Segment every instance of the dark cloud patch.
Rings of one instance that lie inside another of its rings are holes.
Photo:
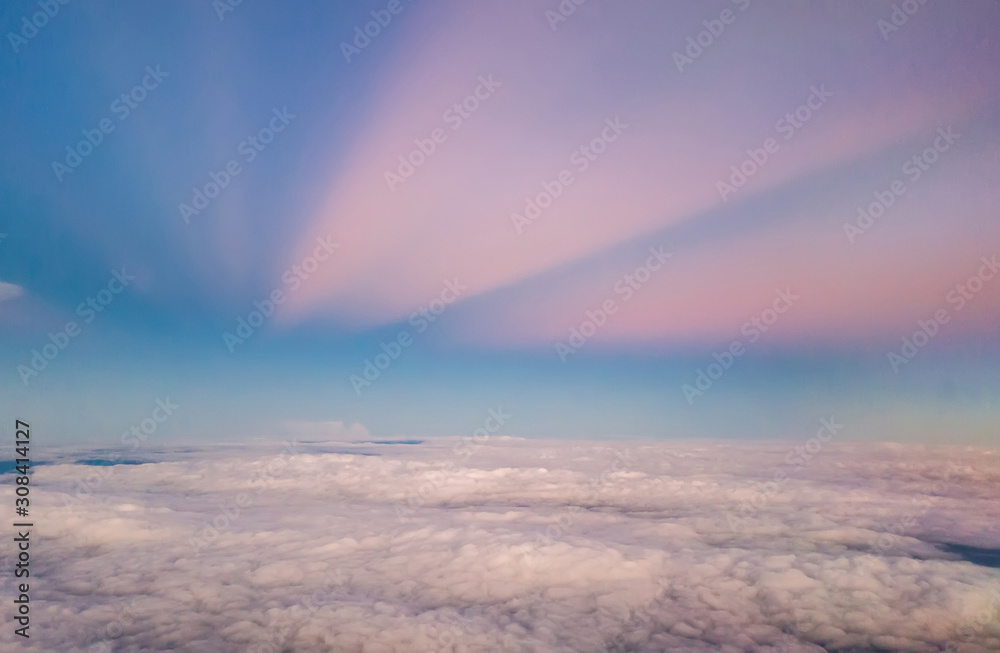
[[[14,473],[18,465],[16,461],[12,460],[0,460],[0,474]],[[32,461],[31,467],[47,464],[45,461],[37,461],[39,462]]]
[[[369,441],[360,441],[361,444],[367,443],[368,444],[391,445],[415,445],[424,444],[423,440],[375,440]]]
[[[139,465],[148,463],[148,460],[141,460],[94,458],[85,459],[78,460],[73,463],[79,465],[100,466],[127,465]]]
[[[960,556],[964,560],[979,565],[991,568],[1000,568],[1000,548],[986,548],[967,545],[963,544],[945,543],[939,543],[938,546],[946,552]]]

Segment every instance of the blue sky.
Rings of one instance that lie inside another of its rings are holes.
[[[833,414],[859,439],[984,442],[997,435],[1000,289],[987,262],[1000,253],[997,194],[1000,147],[995,3],[927,4],[893,23],[892,3],[816,3],[782,8],[751,2],[614,4],[590,0],[559,21],[557,2],[412,3],[299,3],[295,7],[248,0],[221,15],[209,2],[67,3],[33,33],[23,23],[41,10],[36,2],[8,2],[0,15],[5,38],[0,56],[0,333],[0,401],[4,414],[30,418],[53,442],[112,441],[167,397],[181,406],[156,437],[189,440],[287,436],[304,422],[361,424],[376,437],[465,435],[480,425],[487,409],[501,407],[513,416],[503,432],[528,437],[588,438],[797,437]],[[277,289],[283,299],[242,344],[225,338]],[[31,360],[72,321],[80,328],[42,368]],[[184,214],[231,163],[239,169],[197,215]],[[403,333],[411,339],[376,377],[363,371]],[[746,350],[724,370],[719,362],[736,342]],[[107,288],[101,313],[78,308]],[[134,278],[115,294],[114,270]],[[862,229],[858,210],[883,212]],[[319,262],[316,241],[338,244]],[[789,306],[775,302],[781,290],[801,298]],[[753,340],[753,319],[769,324]],[[925,346],[905,344],[923,329]]]

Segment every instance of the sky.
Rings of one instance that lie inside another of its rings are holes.
[[[467,435],[490,409],[509,413],[501,432],[528,438],[801,438],[822,417],[843,422],[847,439],[975,443],[994,442],[1000,422],[1000,269],[1000,131],[996,3],[765,3],[749,0],[691,3],[564,1],[295,3],[156,1],[134,6],[72,1],[45,9],[35,2],[7,1],[0,17],[0,356],[0,407],[6,419],[26,418],[52,442],[113,442],[156,412],[159,401],[178,406],[152,437],[168,441],[227,441],[309,434],[388,438]]]

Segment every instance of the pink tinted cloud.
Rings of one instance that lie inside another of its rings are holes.
[[[457,5],[449,22],[402,45],[399,57],[387,65],[384,85],[373,103],[370,121],[364,125],[295,255],[296,262],[312,250],[314,237],[333,233],[342,246],[333,265],[324,266],[283,307],[279,320],[288,323],[317,313],[359,328],[399,320],[438,295],[448,278],[469,286],[463,299],[503,287],[724,205],[715,184],[745,158],[745,150],[775,136],[781,148],[725,205],[731,205],[829,166],[856,160],[922,132],[944,120],[960,120],[979,104],[979,99],[888,88],[860,93],[828,84],[834,96],[787,142],[774,129],[775,122],[798,105],[746,112],[728,103],[724,82],[701,91],[644,85],[638,94],[590,94],[584,104],[571,101],[579,89],[600,79],[594,43],[569,31],[555,35],[534,15],[477,3],[475,10]],[[526,197],[536,196],[566,168],[575,179],[540,217],[517,233],[510,214],[523,212]],[[385,177],[421,138],[425,142],[438,127],[447,137],[413,174],[391,192]],[[741,315],[750,305],[750,288],[743,288],[726,311],[686,314],[669,323],[699,330],[710,322],[725,330],[732,310]],[[628,127],[582,172],[569,155],[607,130],[605,120],[617,117]],[[443,117],[448,108],[467,97],[490,75],[501,84],[457,129]],[[690,263],[712,284],[716,256],[707,253],[704,261]],[[645,34],[614,33],[620,26],[608,24],[609,36],[625,41],[657,38],[653,30]],[[768,278],[769,267],[755,262],[752,274],[740,273],[745,279]],[[683,288],[671,290],[695,307],[703,301]],[[622,337],[645,337],[661,327],[649,325]],[[837,258],[828,265],[850,265]],[[811,92],[804,86],[801,101]]]
[[[580,326],[610,298],[617,308],[593,338],[597,346],[619,343],[662,344],[692,342],[724,342],[739,336],[740,326],[772,305],[780,290],[800,297],[766,336],[771,344],[810,343],[892,342],[916,329],[916,320],[926,320],[943,308],[950,319],[942,338],[994,333],[1000,320],[1000,277],[986,261],[1000,261],[1000,228],[990,217],[988,206],[996,205],[996,193],[972,174],[991,154],[982,157],[941,167],[936,178],[911,185],[906,195],[852,245],[844,234],[843,223],[854,218],[854,210],[803,209],[791,220],[773,223],[748,234],[721,237],[688,249],[672,247],[666,237],[651,237],[648,242],[674,255],[638,289],[630,292],[627,283],[615,283],[648,261],[648,252],[634,247],[603,266],[549,279],[462,314],[449,335],[468,343],[501,347],[545,345],[567,340],[571,328]],[[978,292],[960,302],[958,285],[981,273],[990,277]],[[869,193],[859,193],[857,203],[868,202]]]

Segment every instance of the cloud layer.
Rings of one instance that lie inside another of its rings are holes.
[[[984,450],[837,443],[828,436],[798,444],[570,443],[490,437],[388,444],[369,442],[294,443],[146,452],[143,464],[100,466],[74,464],[103,457],[107,452],[66,452],[35,471],[32,481],[36,527],[32,552],[32,638],[25,650],[52,651],[870,651],[987,651],[1000,649],[1000,570],[963,560],[955,551],[989,552],[1000,548],[1000,459]],[[5,620],[9,623],[13,578],[3,583]],[[15,639],[9,627],[0,636],[6,647]],[[4,484],[4,501],[13,501],[12,486]]]

